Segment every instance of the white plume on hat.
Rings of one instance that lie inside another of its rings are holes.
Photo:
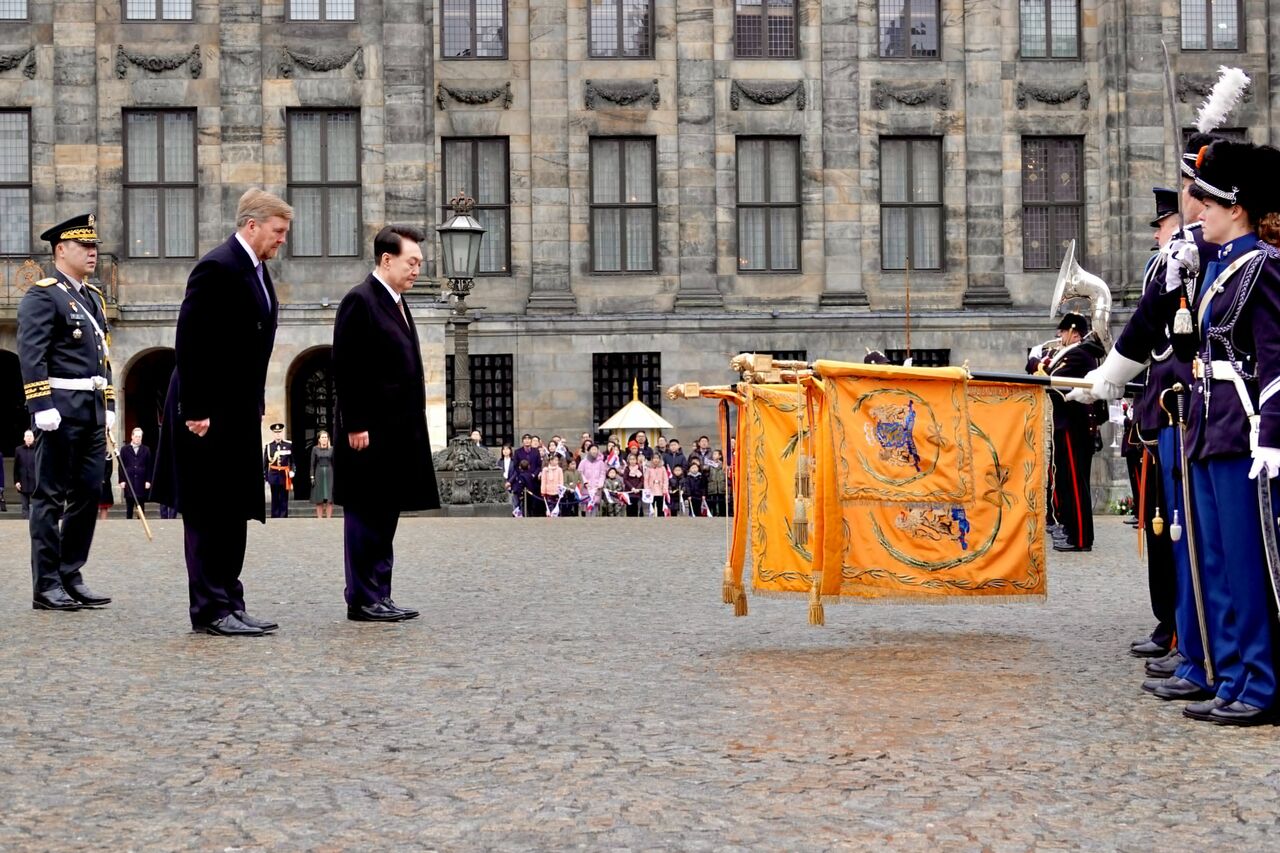
[[[1240,102],[1251,80],[1240,68],[1221,66],[1219,79],[1215,82],[1209,95],[1199,109],[1196,122],[1196,129],[1202,133],[1208,133],[1224,125],[1230,114]]]

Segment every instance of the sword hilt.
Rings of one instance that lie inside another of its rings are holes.
[[[1178,425],[1184,426],[1186,422],[1185,414],[1186,402],[1184,395],[1186,388],[1181,382],[1173,384],[1171,390],[1175,393],[1175,397],[1178,419]]]

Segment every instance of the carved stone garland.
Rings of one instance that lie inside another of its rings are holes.
[[[128,65],[131,64],[144,70],[155,73],[177,69],[185,65],[191,77],[196,80],[201,76],[203,68],[199,44],[194,45],[191,51],[184,54],[162,55],[151,55],[139,54],[126,50],[123,45],[117,44],[115,68],[117,78],[124,79],[128,74]]]
[[[292,78],[296,65],[314,72],[322,73],[339,70],[354,62],[354,71],[357,79],[364,79],[366,71],[362,46],[357,46],[349,51],[342,51],[331,54],[311,54],[283,46],[281,50],[281,58],[278,68],[279,75],[284,78]]]
[[[881,80],[875,80],[872,84],[871,100],[873,109],[881,110],[886,108],[890,99],[905,106],[935,105],[942,109],[950,109],[950,91],[948,81],[943,80],[929,85],[894,87]]]
[[[1016,104],[1018,109],[1026,109],[1029,99],[1048,104],[1062,104],[1078,97],[1081,110],[1087,110],[1091,99],[1087,81],[1077,86],[1058,87],[1040,86],[1018,82],[1016,93]]]
[[[0,54],[0,72],[12,70],[22,64],[24,76],[29,79],[34,79],[36,75],[36,56],[34,46],[12,53]]]
[[[803,111],[806,107],[806,93],[803,81],[786,82],[770,81],[746,81],[732,80],[730,92],[730,110],[740,110],[741,97],[760,105],[775,105],[794,95],[796,110]]]
[[[499,86],[488,88],[466,88],[452,87],[441,83],[437,84],[436,100],[438,108],[443,111],[447,109],[447,100],[451,99],[459,103],[470,105],[482,105],[501,99],[503,110],[509,109],[513,100],[511,84],[509,81]]]
[[[649,82],[635,81],[598,82],[589,79],[584,81],[584,105],[587,110],[595,110],[597,101],[604,101],[620,106],[629,106],[647,99],[652,109],[658,107],[660,100],[658,80],[656,78]]]
[[[1205,76],[1189,74],[1178,74],[1176,78],[1176,96],[1180,102],[1186,103],[1191,95],[1197,96],[1202,99],[1208,97],[1217,78],[1212,76]],[[1253,100],[1253,87],[1251,82],[1245,89],[1242,99],[1245,103]]]

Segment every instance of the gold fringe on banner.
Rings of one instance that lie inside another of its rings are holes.
[[[821,572],[814,571],[809,608],[808,621],[811,626],[825,626],[825,617],[821,591]]]

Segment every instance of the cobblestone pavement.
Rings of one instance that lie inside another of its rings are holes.
[[[245,577],[251,612],[282,622],[278,636],[241,641],[189,634],[179,522],[160,522],[153,545],[124,519],[102,523],[87,579],[117,598],[109,608],[66,615],[30,610],[24,524],[0,523],[0,547],[8,566],[0,582],[0,848],[19,850],[100,848],[237,850],[667,848],[681,850],[871,848],[947,850],[1266,848],[1274,844],[1280,812],[1280,729],[1233,730],[1185,721],[1178,706],[1143,696],[1127,643],[1151,626],[1131,529],[1111,517],[1099,521],[1099,548],[1091,555],[1053,555],[1047,605],[827,607],[827,628],[810,628],[804,601],[753,599],[749,617],[736,620],[719,600],[723,537],[716,521],[405,519],[399,538],[395,598],[423,610],[422,619],[396,626],[348,623],[342,602],[341,523],[299,519],[252,526]]]

